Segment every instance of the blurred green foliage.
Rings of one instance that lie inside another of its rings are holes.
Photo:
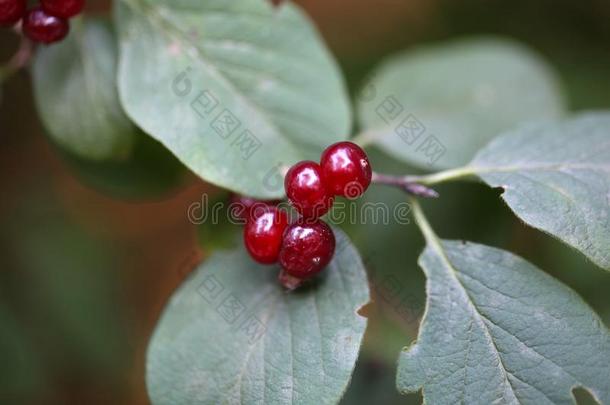
[[[19,184],[17,194],[11,197],[19,208],[0,211],[0,351],[2,358],[0,369],[0,403],[85,403],[83,391],[99,391],[129,403],[127,373],[137,349],[131,345],[132,315],[129,309],[137,297],[128,293],[133,288],[120,273],[123,269],[117,261],[124,252],[111,240],[101,240],[75,222],[50,189],[47,177],[39,182]],[[559,72],[571,109],[610,108],[610,6],[604,1],[548,0],[533,2],[527,0],[491,2],[480,0],[457,1],[444,0],[435,4],[436,10],[418,37],[405,36],[393,41],[407,47],[428,41],[455,38],[466,35],[497,34],[517,39],[541,52]],[[352,383],[343,401],[347,404],[365,404],[421,403],[419,395],[399,397],[395,389],[395,366],[399,350],[415,339],[417,322],[411,321],[421,315],[425,294],[425,279],[416,262],[424,242],[413,224],[369,225],[344,226],[359,249],[368,268],[374,299],[369,328]],[[425,201],[424,208],[439,236],[448,239],[465,239],[513,251],[573,288],[610,324],[610,276],[585,259],[580,253],[520,223],[498,197],[499,192],[475,183],[457,183],[438,186],[441,199]],[[182,174],[165,150],[144,139],[141,145],[143,164],[97,165],[66,157],[78,177],[115,197],[146,198],[168,189]],[[378,55],[349,60],[338,55],[353,94],[357,92],[365,76],[380,60]],[[374,169],[396,174],[415,173],[414,169],[373,151],[371,157]],[[0,133],[11,141],[0,145],[1,156],[9,156],[18,142],[31,138],[30,134],[13,133],[4,128],[18,129],[16,121],[7,124],[3,113]],[[384,202],[391,206],[404,201],[404,194],[374,185],[364,201]],[[8,85],[4,90],[0,108],[11,112],[7,96],[28,98],[29,87]],[[399,297],[408,297],[406,308],[383,288],[386,277],[394,277],[403,289]],[[203,228],[200,235],[205,247],[214,238],[213,229]],[[40,165],[45,172],[45,162],[25,160],[24,165]],[[136,341],[143,342],[147,337],[138,336]],[[26,114],[35,115],[33,107]]]
[[[62,209],[48,188],[44,187],[32,191],[10,217],[3,219],[0,236],[6,250],[1,253],[15,271],[5,271],[1,273],[0,289],[4,298],[0,304],[0,316],[7,321],[2,323],[2,353],[11,354],[1,362],[0,379],[5,389],[0,389],[0,399],[16,403],[23,401],[42,401],[41,391],[51,397],[60,394],[53,391],[53,384],[63,381],[93,380],[107,389],[115,389],[120,386],[122,374],[129,363],[129,348],[128,329],[129,313],[126,309],[115,248],[107,241],[101,240],[74,223]]]

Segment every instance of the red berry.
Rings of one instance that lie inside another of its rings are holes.
[[[41,0],[41,4],[43,9],[49,14],[54,16],[63,18],[67,19],[75,16],[81,13],[84,7],[85,0]]]
[[[306,279],[314,276],[320,272],[331,260],[333,256],[335,248],[335,239],[334,234],[330,227],[324,222],[320,220],[313,222],[301,219],[295,223],[289,226],[286,230],[284,234],[282,246],[279,257],[279,261],[286,273],[294,277],[301,279]]]
[[[305,217],[312,218],[317,218],[325,214],[331,207],[335,198],[328,193],[327,189],[323,180],[320,166],[316,163],[312,161],[303,161],[294,165],[287,173],[285,177],[285,191],[291,203],[299,213]]]
[[[26,0],[0,0],[0,26],[11,26],[18,22],[24,15],[26,10]]]
[[[26,12],[23,21],[23,31],[27,37],[36,42],[46,43],[47,44],[59,41],[67,35],[69,31],[69,25],[68,21],[60,17],[56,17],[48,14],[41,8],[37,7]]]
[[[285,211],[280,210],[275,207],[268,207],[265,212],[260,214],[257,218],[249,220],[244,230],[244,239],[245,245],[252,258],[258,262],[264,264],[271,264],[277,261],[281,246],[283,234],[288,225],[288,216]]]
[[[230,197],[230,206],[231,218],[247,222],[250,218],[254,219],[260,214],[265,212],[266,208],[276,206],[281,203],[281,200],[260,200],[250,197],[234,194]]]
[[[359,146],[351,142],[340,142],[330,146],[323,152],[320,164],[327,187],[332,194],[352,198],[356,198],[363,194],[371,183],[372,171],[367,155]]]

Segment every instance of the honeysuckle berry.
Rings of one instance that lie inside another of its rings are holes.
[[[331,228],[323,221],[318,219],[314,221],[301,218],[285,230],[282,245],[279,256],[279,262],[286,273],[292,276],[302,280],[308,279],[314,276],[324,269],[332,259],[335,249],[335,237]]]
[[[60,17],[53,16],[44,11],[41,7],[37,7],[27,11],[23,19],[23,23],[22,28],[25,35],[33,41],[48,44],[62,40],[69,33],[69,25],[68,21]]]
[[[280,249],[282,245],[283,235],[288,225],[288,216],[286,212],[275,207],[268,207],[255,218],[250,218],[247,223],[244,229],[244,242],[247,250],[253,259],[262,264],[272,264],[277,262]]]
[[[24,15],[26,11],[26,0],[0,0],[0,26],[11,26],[17,23]]]
[[[41,0],[42,7],[48,14],[66,19],[73,17],[81,13],[84,7],[85,1],[83,0]]]
[[[362,195],[370,185],[372,176],[372,170],[367,155],[364,150],[354,143],[345,141],[334,144],[328,147],[322,154],[320,164],[325,183],[328,189],[332,194],[350,198],[356,198]]]
[[[233,194],[229,201],[232,218],[246,222],[252,218],[256,217],[261,213],[265,212],[265,208],[276,206],[282,202],[279,200],[260,200],[255,198],[234,194]]]
[[[302,161],[290,168],[286,175],[284,184],[286,193],[290,202],[301,215],[308,218],[317,218],[322,216],[327,213],[332,206],[334,198],[328,191],[322,175],[322,171],[320,165],[312,161]]]

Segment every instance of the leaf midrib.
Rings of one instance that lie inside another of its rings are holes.
[[[98,90],[97,82],[94,78],[103,73],[97,69],[97,64],[89,62],[89,58],[84,57],[87,49],[86,27],[80,25],[76,34],[75,39],[78,60],[82,67],[82,74],[85,90],[89,94],[91,101],[103,98],[97,96],[101,94]],[[98,124],[98,128],[103,126],[104,122],[108,122],[110,120],[104,120],[102,109],[95,107],[93,116]]]
[[[469,306],[477,317],[479,322],[482,326],[482,328],[490,341],[496,356],[499,362],[500,369],[503,375],[505,383],[509,386],[515,398],[520,404],[517,394],[508,377],[509,373],[505,366],[502,358],[489,329],[484,320],[485,318],[478,310],[467,290],[457,275],[457,270],[450,261],[445,252],[440,239],[433,233],[426,235],[426,239],[432,248],[438,255],[445,266],[449,271],[448,273],[462,290],[467,300]]]

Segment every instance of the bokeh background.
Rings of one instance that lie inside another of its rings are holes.
[[[214,249],[217,229],[193,226],[187,218],[187,207],[206,193],[221,199],[227,195],[189,174],[156,144],[143,137],[139,143],[137,165],[88,165],[60,151],[46,138],[33,104],[29,73],[25,70],[1,85],[0,129],[0,404],[148,404],[143,372],[147,342],[167,298],[197,263]],[[513,0],[509,1],[471,0],[298,0],[315,21],[344,70],[351,92],[356,93],[366,75],[384,56],[416,45],[469,35],[498,34],[517,39],[537,50],[558,70],[571,110],[609,108],[610,98],[610,3],[606,0]],[[399,396],[394,388],[395,368],[399,350],[414,339],[424,303],[424,278],[415,261],[424,244],[414,225],[356,226],[345,227],[361,251],[369,271],[375,302],[368,310],[371,322],[352,383],[342,403],[349,404],[421,403],[420,395]],[[445,238],[463,238],[514,251],[574,288],[610,325],[610,276],[567,247],[521,224],[498,199],[498,192],[471,182],[439,186],[442,198],[424,205],[438,233]],[[373,165],[378,169],[398,174],[414,170],[372,150]],[[6,61],[15,50],[17,38],[7,30],[0,31],[0,58]],[[373,186],[367,197],[376,201],[399,202],[404,198],[399,192]],[[110,2],[88,0],[88,14],[107,14]],[[393,280],[400,290],[399,299],[386,293],[385,280]],[[578,393],[580,403],[590,402],[585,393]]]

